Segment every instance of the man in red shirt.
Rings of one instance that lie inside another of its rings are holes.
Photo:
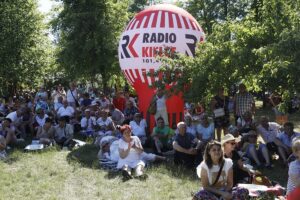
[[[113,99],[113,105],[122,112],[123,112],[125,108],[126,100],[124,96],[122,91],[118,92],[117,92],[116,96]]]

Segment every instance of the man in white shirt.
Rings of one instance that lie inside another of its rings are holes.
[[[86,109],[85,111],[85,115],[81,120],[81,133],[85,135],[93,135],[94,131],[94,127],[96,124],[96,118],[92,116],[91,117],[91,113],[90,109]]]
[[[46,118],[48,118],[48,117],[47,113],[46,115],[43,109],[39,108],[36,112],[36,116],[35,114],[34,119],[33,125],[36,130],[39,128],[37,127],[42,127],[45,123]]]
[[[139,113],[135,113],[134,118],[131,122],[130,120],[130,124],[129,124],[131,127],[133,135],[138,136],[141,141],[142,145],[144,145],[146,141],[147,138],[146,133],[147,124],[145,120],[146,119],[143,119],[141,114]]]
[[[19,110],[9,113],[6,117],[7,119],[8,117],[11,121],[12,128],[15,132],[16,135],[21,135],[22,138],[25,138],[26,132],[25,134],[25,129],[23,121],[23,110],[21,109],[17,109]]]
[[[280,130],[281,126],[275,122],[269,122],[269,118],[265,116],[262,116],[260,119],[260,123],[257,127],[257,131],[261,136],[266,144],[269,151],[275,153],[273,152],[277,152],[278,147],[275,142],[275,141],[277,137],[280,133],[281,132]]]
[[[55,131],[54,138],[56,143],[62,147],[67,147],[71,148],[74,146],[73,135],[74,133],[72,125],[66,123],[66,118],[64,117],[60,117],[58,121],[58,125],[55,127]]]
[[[60,107],[57,112],[58,117],[67,117],[67,122],[69,122],[69,119],[74,117],[75,110],[74,109],[72,106],[69,106],[67,100],[64,100],[63,103],[63,107]]]
[[[162,89],[158,89],[157,92],[152,101],[156,101],[156,110],[155,117],[154,115],[156,122],[158,118],[161,117],[164,119],[165,125],[167,125],[169,124],[168,117],[166,102],[167,99],[170,95],[171,94],[166,92]]]
[[[115,131],[115,126],[111,118],[109,117],[108,116],[108,110],[101,110],[100,112],[100,116],[97,120],[96,122],[99,128],[98,135],[102,137],[103,136],[112,135],[113,131]]]
[[[71,84],[70,82],[70,88],[67,92],[66,96],[68,104],[73,107],[76,108],[76,101],[78,101],[78,94],[77,90],[76,85],[73,81]]]

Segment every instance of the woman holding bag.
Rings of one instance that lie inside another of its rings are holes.
[[[217,140],[220,141],[221,139],[221,131],[223,130],[225,136],[227,133],[227,129],[230,124],[230,117],[228,107],[229,101],[229,97],[224,95],[224,88],[219,88],[216,97],[215,95],[211,102],[211,110],[213,111],[214,115],[214,122],[216,130],[217,136]]]
[[[233,188],[233,173],[232,166],[233,164],[231,159],[225,158],[223,157],[223,153],[221,143],[215,140],[208,143],[205,150],[204,156],[204,160],[197,168],[197,174],[201,180],[202,189],[194,195],[193,200],[217,200],[221,198],[225,200],[236,200],[243,199],[243,200],[248,198],[248,190],[241,188]]]

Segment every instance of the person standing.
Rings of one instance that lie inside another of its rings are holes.
[[[214,113],[214,123],[216,131],[217,139],[219,142],[221,139],[221,135],[222,129],[225,136],[227,133],[227,129],[230,123],[230,117],[228,107],[229,101],[229,97],[224,95],[224,88],[219,88],[216,97],[215,95],[211,102],[211,108]]]
[[[253,96],[247,91],[246,87],[242,82],[239,86],[239,90],[236,94],[234,98],[234,111],[236,119],[243,116],[244,113],[248,111],[249,113],[250,111],[253,116],[255,112],[255,102]]]
[[[78,104],[78,93],[75,82],[71,82],[70,85],[70,89],[67,91],[66,98],[69,106],[73,106],[71,107],[76,108],[76,104]]]
[[[163,89],[158,89],[156,95],[153,97],[152,102],[155,101],[156,105],[156,112],[154,116],[156,122],[157,124],[157,119],[160,117],[162,117],[164,120],[165,125],[169,125],[167,109],[166,102],[167,98],[171,97],[170,96],[170,93],[165,92]]]

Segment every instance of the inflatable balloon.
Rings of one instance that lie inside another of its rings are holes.
[[[171,51],[182,53],[191,56],[195,55],[195,48],[198,42],[204,41],[204,32],[195,19],[186,11],[180,8],[170,4],[162,4],[152,6],[138,13],[128,24],[121,36],[118,50],[120,66],[128,82],[133,86],[137,93],[139,100],[139,108],[149,124],[150,118],[149,113],[147,116],[147,110],[152,97],[155,93],[154,89],[149,87],[160,77],[150,77],[148,74],[153,72],[159,68],[161,64],[157,59],[157,53],[164,51],[165,48],[171,49]],[[169,119],[169,123],[172,127],[176,127],[177,122],[183,119],[184,102],[180,96],[172,96],[166,101]],[[154,123],[154,119],[152,117],[150,125],[152,127]]]

